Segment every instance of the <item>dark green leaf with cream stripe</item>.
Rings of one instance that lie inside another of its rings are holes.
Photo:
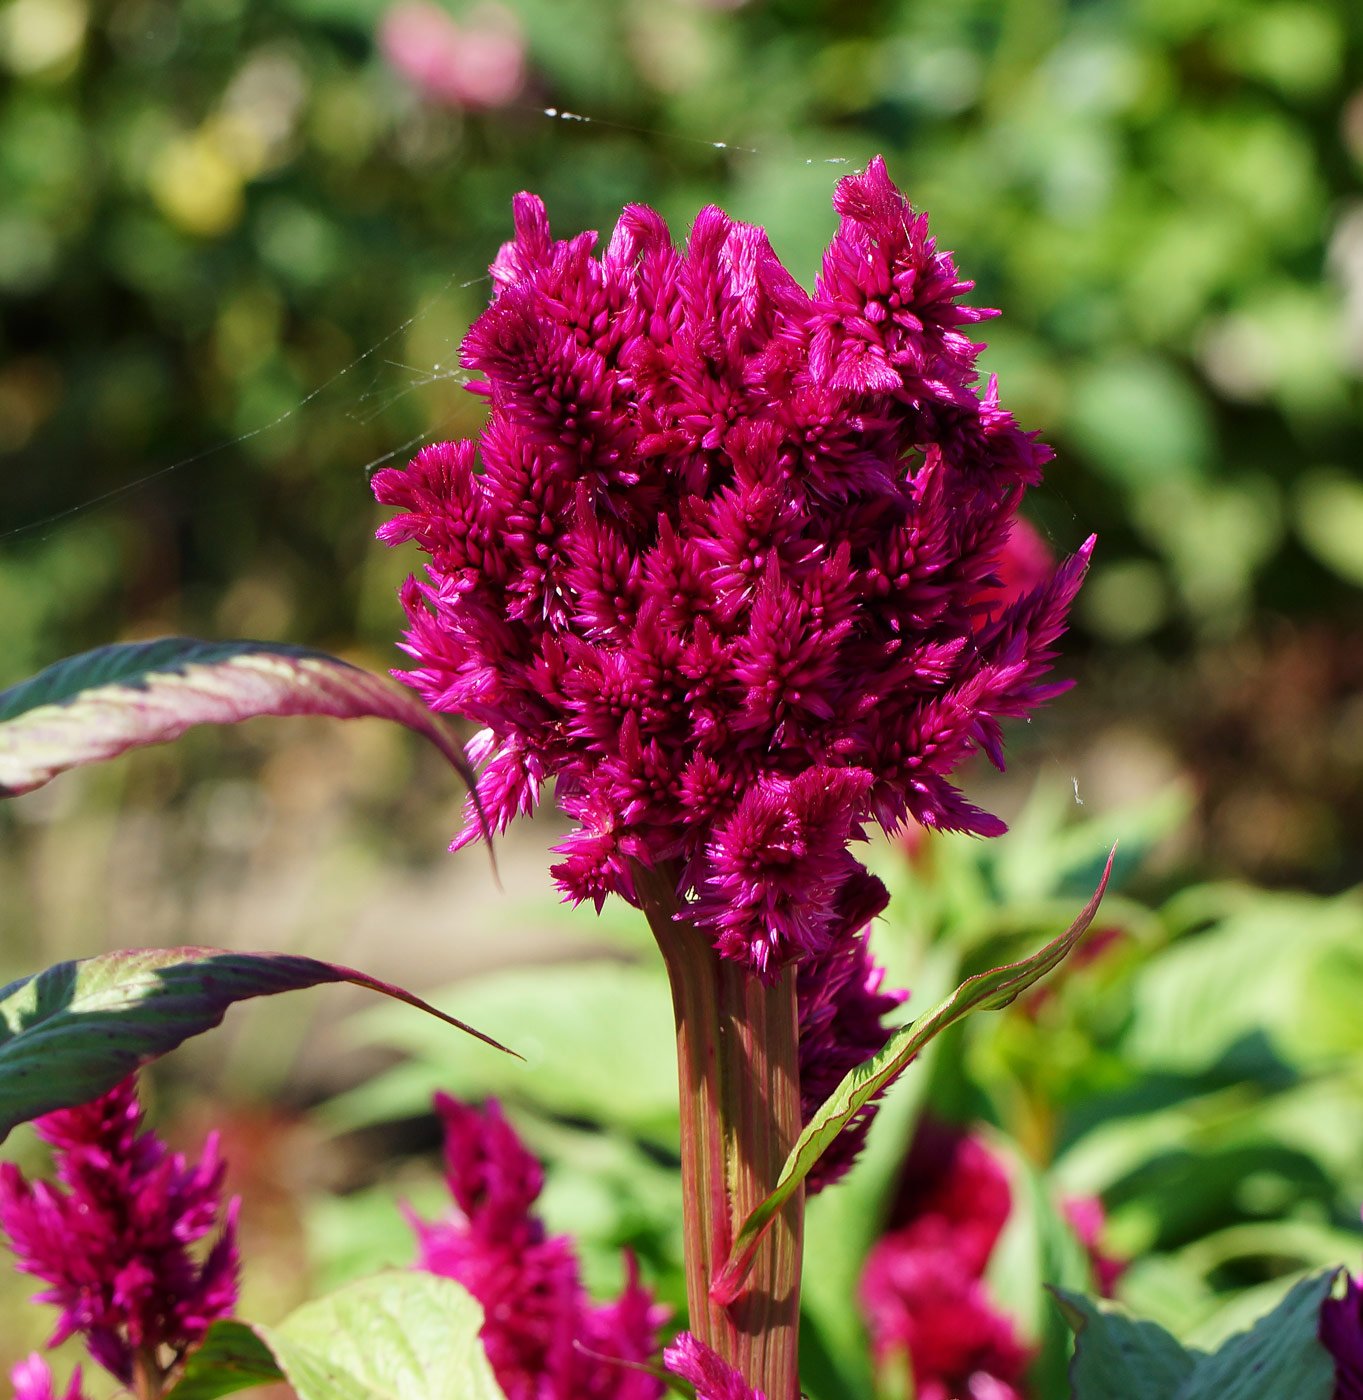
[[[0,693],[0,796],[13,796],[38,787],[69,768],[118,756],[129,749],[174,739],[197,723],[232,723],[263,715],[327,715],[340,718],[379,717],[396,721],[429,739],[472,787],[473,774],[456,741],[418,697],[393,682],[320,651],[260,641],[203,642],[185,638],[166,638],[154,641],[106,646],[56,663],[35,676]]]
[[[0,988],[0,1141],[18,1124],[53,1110],[82,1104],[107,1091],[132,1070],[219,1023],[229,1006],[238,1001],[327,983],[348,982],[406,1002],[494,1046],[505,1048],[480,1032],[434,1008],[411,993],[348,968],[301,956],[190,948],[125,950],[78,961],[64,962]]]

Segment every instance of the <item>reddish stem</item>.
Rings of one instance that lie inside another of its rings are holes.
[[[166,1376],[166,1370],[161,1366],[156,1346],[142,1346],[137,1349],[133,1358],[133,1390],[136,1400],[158,1400],[162,1393]]]
[[[668,968],[676,1020],[681,1112],[681,1152],[687,1283],[691,1330],[741,1372],[747,1384],[774,1400],[795,1400],[799,1395],[797,1361],[803,1194],[797,1193],[762,1242],[744,1290],[727,1307],[712,1298],[711,1287],[745,1218],[773,1190],[782,1166],[801,1129],[795,972],[790,967],[770,986],[714,951],[709,938],[678,910],[675,870],[634,868],[635,886]]]

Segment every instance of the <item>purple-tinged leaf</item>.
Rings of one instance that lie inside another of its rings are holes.
[[[746,1219],[735,1240],[727,1260],[712,1281],[711,1297],[720,1304],[731,1303],[740,1295],[762,1237],[822,1154],[855,1117],[859,1110],[894,1081],[933,1038],[974,1010],[1003,1008],[1063,960],[1092,922],[1106,889],[1116,852],[1114,844],[1097,890],[1073,923],[1063,934],[1024,960],[970,977],[936,1008],[895,1033],[876,1055],[850,1071],[808,1122],[788,1156],[773,1191]]]
[[[186,947],[124,950],[77,961],[64,962],[0,988],[0,1142],[18,1124],[54,1110],[83,1104],[107,1091],[137,1067],[220,1023],[228,1007],[238,1001],[327,983],[348,982],[408,1003],[501,1050],[507,1047],[404,990],[355,970],[301,956]]]
[[[28,680],[0,693],[0,798],[34,790],[68,768],[111,758],[137,747],[171,740],[200,723],[233,723],[260,715],[327,715],[339,718],[379,717],[393,720],[431,740],[472,789],[474,778],[466,758],[441,721],[415,695],[391,681],[320,651],[260,641],[207,642],[173,637],[150,642],[111,645],[58,662]]]

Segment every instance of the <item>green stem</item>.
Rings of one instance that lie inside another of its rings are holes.
[[[797,1192],[763,1240],[743,1290],[727,1307],[712,1296],[712,1285],[745,1218],[770,1193],[801,1128],[795,971],[788,967],[771,987],[714,951],[709,937],[678,912],[675,870],[664,866],[652,871],[634,867],[636,888],[669,971],[676,1021],[681,1117],[682,1183],[690,1328],[770,1400],[795,1400],[799,1395],[797,1361],[803,1194]]]

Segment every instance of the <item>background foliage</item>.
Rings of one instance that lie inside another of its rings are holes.
[[[526,42],[527,83],[510,103],[481,113],[425,102],[379,54],[380,0],[7,0],[0,8],[0,686],[84,645],[172,631],[317,643],[383,668],[397,661],[395,584],[413,562],[374,546],[366,473],[429,440],[477,428],[456,356],[519,188],[542,192],[559,233],[608,228],[627,199],[659,206],[680,236],[706,201],[767,225],[778,251],[807,283],[832,227],[832,180],[878,151],[1002,318],[986,328],[1005,401],[1059,453],[1027,512],[1058,554],[1097,530],[1100,550],[1067,646],[1077,689],[1013,741],[1013,773],[971,786],[1017,822],[996,847],[932,841],[912,858],[886,846],[880,865],[900,886],[879,944],[918,1005],[1005,944],[1067,923],[1109,838],[1124,836],[1123,885],[1107,911],[1125,936],[1040,1005],[973,1022],[892,1098],[865,1167],[814,1216],[809,1335],[823,1349],[816,1394],[861,1393],[849,1225],[883,1209],[916,1105],[985,1125],[1016,1169],[1017,1228],[996,1288],[1038,1336],[1055,1325],[1036,1282],[1084,1283],[1055,1207],[1063,1192],[1102,1192],[1114,1246],[1135,1258],[1122,1294],[1186,1338],[1230,1326],[1307,1268],[1356,1258],[1363,1179],[1363,1045],[1359,1041],[1363,787],[1363,198],[1363,12],[1345,0],[748,0],[504,0]],[[441,770],[379,726],[272,728],[266,722],[67,778],[0,811],[0,975],[126,944],[276,946],[340,959],[421,987],[463,978],[448,1006],[535,1056],[525,1078],[386,1011],[342,1041],[333,999],[308,1023],[252,1007],[211,1049],[182,1054],[163,1081],[165,1106],[187,1140],[225,1116],[252,1206],[245,1240],[258,1316],[377,1263],[402,1263],[396,1195],[439,1208],[424,1101],[431,1086],[504,1094],[553,1166],[547,1213],[587,1238],[594,1280],[607,1287],[629,1241],[666,1295],[679,1300],[670,1068],[658,972],[624,910],[602,923],[554,906],[542,873],[553,817],[505,843],[499,896],[476,852],[444,857],[458,799]],[[610,965],[535,971],[525,961],[586,951]],[[42,1332],[37,1313],[1,1345],[17,1352]],[[18,1318],[21,1285],[5,1279],[0,1310]]]

